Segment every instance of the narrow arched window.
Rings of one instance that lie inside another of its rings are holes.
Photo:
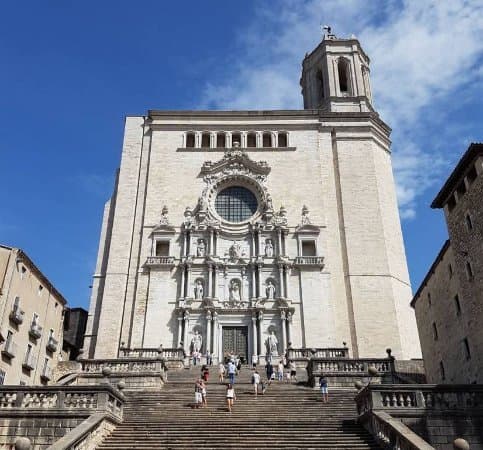
[[[195,133],[193,132],[188,132],[186,135],[186,147],[189,148],[194,148],[195,146]]]
[[[210,146],[211,137],[209,132],[205,132],[202,134],[201,147],[205,148],[209,148]]]
[[[285,132],[279,132],[278,135],[278,147],[287,147],[288,145],[288,134]]]
[[[263,135],[262,144],[264,148],[267,148],[272,147],[272,137],[270,132],[264,132]]]
[[[349,64],[347,60],[341,57],[338,61],[338,68],[339,86],[341,94],[349,95],[350,94],[349,89]]]
[[[317,97],[319,102],[323,100],[324,98],[324,84],[323,75],[321,71],[319,70],[316,75],[316,76]]]
[[[257,146],[256,139],[256,133],[254,132],[249,132],[247,135],[247,147],[255,147]]]
[[[225,148],[226,146],[226,137],[224,132],[219,132],[217,133],[216,142],[216,147],[219,148]]]

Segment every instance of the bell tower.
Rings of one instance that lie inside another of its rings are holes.
[[[320,109],[327,112],[361,112],[374,111],[372,104],[372,97],[370,88],[369,65],[370,60],[361,47],[359,42],[355,37],[348,39],[340,39],[331,33],[330,27],[324,27],[326,31],[322,41],[311,53],[306,55],[302,63],[302,73],[300,81],[304,103],[304,109]]]

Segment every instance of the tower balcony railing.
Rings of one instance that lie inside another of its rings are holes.
[[[58,347],[58,341],[52,336],[50,336],[47,342],[46,347],[48,351],[52,352],[56,352]]]
[[[310,267],[308,266],[317,267],[323,267],[324,265],[324,257],[320,256],[297,256],[294,261],[294,265],[299,266],[305,266]]]
[[[20,307],[16,306],[15,305],[10,313],[9,317],[12,322],[18,325],[22,324],[23,322],[25,313],[24,312]]]
[[[30,336],[35,339],[39,339],[41,337],[42,333],[43,327],[36,323],[32,323],[29,332]]]
[[[4,347],[1,352],[2,354],[3,355],[10,359],[15,357],[17,353],[17,345],[14,343],[13,339],[10,339],[5,342]]]
[[[173,256],[148,256],[146,261],[145,266],[150,267],[170,267],[174,266],[175,262],[175,257]]]

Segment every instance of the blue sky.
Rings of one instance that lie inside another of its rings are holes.
[[[264,2],[190,1],[171,2],[93,1],[45,1],[4,2],[0,8],[0,126],[0,191],[1,195],[0,242],[24,249],[73,306],[88,306],[89,290],[96,256],[103,204],[109,196],[120,157],[124,115],[142,115],[148,109],[241,109],[302,108],[298,81],[301,60],[320,40],[320,24],[331,24],[335,33],[343,38],[355,33],[371,59],[372,88],[377,110],[393,130],[393,155],[408,261],[414,290],[418,285],[447,236],[442,212],[430,210],[429,204],[449,172],[471,141],[482,141],[483,95],[483,1],[374,1],[288,0]]]

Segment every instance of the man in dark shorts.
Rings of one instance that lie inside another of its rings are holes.
[[[289,363],[290,377],[291,381],[294,380],[297,382],[296,373],[296,366],[294,361],[290,361]]]

